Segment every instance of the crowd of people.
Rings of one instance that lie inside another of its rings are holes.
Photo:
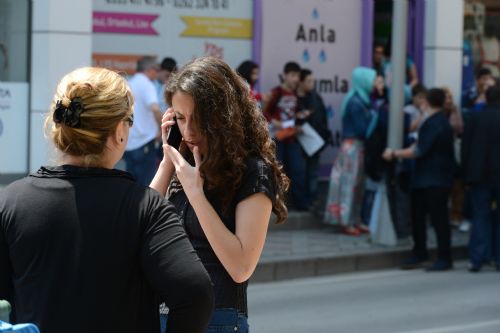
[[[370,232],[370,222],[376,220],[379,208],[373,205],[373,199],[383,186],[388,200],[391,219],[397,238],[402,239],[412,238],[414,246],[412,256],[401,263],[403,269],[425,267],[430,271],[448,270],[453,267],[451,233],[453,227],[463,232],[470,231],[470,272],[478,272],[486,264],[491,264],[500,269],[500,218],[496,212],[497,185],[495,161],[500,160],[500,153],[491,148],[500,144],[494,130],[486,131],[494,124],[493,110],[499,111],[496,102],[499,83],[488,69],[478,68],[475,86],[463,91],[460,103],[456,103],[450,88],[445,86],[428,88],[421,84],[414,61],[408,56],[406,63],[404,94],[402,150],[387,149],[391,77],[390,49],[381,44],[374,44],[373,68],[359,67],[352,71],[351,89],[341,104],[342,140],[329,177],[328,193],[319,195],[326,195],[326,207],[317,207],[318,164],[321,151],[332,138],[328,128],[324,103],[315,89],[313,73],[294,62],[288,62],[284,66],[280,84],[267,93],[260,93],[255,90],[255,84],[258,79],[258,65],[250,61],[242,62],[240,73],[247,81],[269,124],[269,130],[277,145],[277,155],[291,181],[288,206],[294,210],[324,209],[325,224],[340,226],[340,230],[347,235],[356,236]],[[301,139],[306,122],[324,139],[324,145],[310,156]],[[427,248],[427,221],[434,227],[438,248],[437,258],[430,264]],[[490,115],[490,127],[478,121]]]
[[[469,271],[478,273],[484,265],[493,265],[500,271],[500,218],[496,211],[499,192],[497,175],[500,170],[500,151],[495,147],[500,147],[500,141],[495,129],[500,123],[496,117],[500,112],[498,103],[500,85],[488,69],[478,69],[475,86],[463,92],[461,107],[456,105],[449,87],[437,87],[428,89],[421,84],[415,74],[413,61],[408,61],[405,91],[412,91],[407,96],[407,104],[402,111],[404,136],[401,144],[403,149],[394,150],[387,147],[387,137],[390,100],[387,81],[387,62],[381,55],[383,48],[376,44],[374,52],[374,68],[359,67],[354,69],[352,75],[352,89],[344,99],[341,109],[343,140],[331,172],[324,223],[340,226],[345,234],[356,236],[370,232],[370,226],[379,214],[379,207],[373,206],[373,195],[378,192],[387,194],[390,214],[397,238],[412,236],[413,246],[412,256],[402,262],[401,267],[405,269],[424,267],[429,271],[441,271],[453,268],[451,240],[452,226],[464,231],[470,230],[469,252],[470,256]],[[427,247],[427,223],[429,219],[434,229],[438,246],[437,257],[430,265]]]

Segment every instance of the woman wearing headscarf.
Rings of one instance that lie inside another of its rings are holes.
[[[345,98],[341,106],[343,137],[340,149],[330,175],[329,193],[326,206],[325,223],[341,226],[344,233],[355,236],[368,231],[368,228],[361,223],[361,208],[364,185],[364,141],[374,129],[377,121],[375,112],[370,109],[371,104],[370,95],[373,89],[376,77],[376,70],[364,67],[356,67],[352,73],[352,88]]]

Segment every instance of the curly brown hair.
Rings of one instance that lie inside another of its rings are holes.
[[[273,205],[273,211],[277,218],[277,223],[283,223],[287,217],[287,209],[285,205],[285,194],[289,186],[289,181],[276,157],[276,146],[268,131],[267,122],[251,94],[247,84],[235,71],[222,60],[212,57],[203,57],[195,60],[185,66],[170,79],[165,90],[165,96],[168,104],[172,106],[172,98],[175,93],[180,92],[190,95],[193,99],[195,105],[193,119],[199,130],[206,138],[209,144],[200,168],[200,172],[210,190],[214,190],[221,200],[225,211],[229,205],[241,183],[246,166],[245,161],[252,156],[259,157],[273,169],[276,196]],[[186,149],[186,159],[193,161],[192,153]]]

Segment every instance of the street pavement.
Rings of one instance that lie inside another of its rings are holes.
[[[270,333],[336,333],[461,333],[500,333],[500,273],[489,267],[477,274],[469,273],[466,268],[466,262],[458,262],[452,272],[427,273],[422,270],[411,271],[389,270],[364,273],[356,273],[342,274],[329,277],[321,277],[266,283],[255,283],[250,285],[248,290],[250,331]]]

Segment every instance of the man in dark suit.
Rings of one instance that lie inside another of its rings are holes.
[[[470,260],[469,271],[474,272],[479,272],[484,264],[490,262],[493,256],[497,270],[500,270],[500,215],[497,207],[496,212],[493,211],[494,205],[500,207],[500,85],[496,84],[486,91],[486,108],[471,115],[466,123],[462,143],[462,163],[464,171],[464,181],[471,187],[472,213],[472,226],[469,245]]]

